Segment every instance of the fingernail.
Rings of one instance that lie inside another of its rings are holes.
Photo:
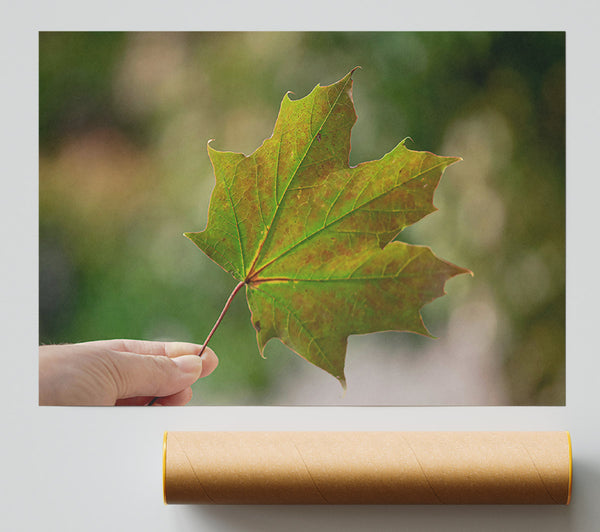
[[[198,375],[199,376],[202,370],[202,360],[199,356],[195,355],[184,355],[177,357],[171,358],[181,371],[190,374]]]

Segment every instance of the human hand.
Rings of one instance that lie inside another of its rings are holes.
[[[146,405],[152,398],[157,397],[155,405],[183,405],[189,402],[192,396],[191,386],[198,378],[207,376],[217,367],[218,359],[214,352],[207,347],[200,358],[201,345],[179,342],[159,342],[132,340],[106,340],[72,344],[39,346],[39,405]]]

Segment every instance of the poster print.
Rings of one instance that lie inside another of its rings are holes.
[[[333,86],[358,65],[362,66],[352,74],[352,103],[359,118],[352,128],[349,167],[379,159],[403,142],[407,150],[463,159],[445,169],[432,201],[437,209],[390,237],[404,244],[430,247],[437,256],[474,274],[448,276],[444,296],[425,304],[421,311],[427,334],[385,331],[350,336],[343,363],[346,391],[334,373],[272,339],[259,357],[260,332],[242,293],[235,297],[209,344],[219,356],[219,365],[208,378],[197,381],[191,404],[515,405],[562,405],[565,395],[565,33],[295,33],[40,33],[40,343],[48,344],[118,338],[204,342],[238,281],[181,235],[204,230],[217,186],[206,142],[221,152],[252,154],[272,135],[282,98],[299,101],[317,86]],[[344,324],[358,313],[339,306]],[[319,325],[326,336],[328,321]],[[356,304],[346,293],[344,303]]]

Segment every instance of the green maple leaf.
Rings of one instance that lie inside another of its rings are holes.
[[[302,357],[333,375],[345,386],[344,364],[348,336],[386,330],[410,331],[429,336],[419,312],[423,305],[444,294],[444,283],[451,277],[469,271],[437,258],[429,248],[392,241],[401,230],[435,210],[431,200],[445,167],[461,159],[408,150],[403,141],[381,159],[349,167],[350,131],[356,119],[352,98],[352,71],[338,82],[324,87],[318,86],[306,97],[294,101],[284,96],[272,136],[250,155],[208,149],[216,177],[216,185],[211,197],[207,228],[202,232],[184,234],[239,282],[229,301],[244,285],[261,355],[267,341],[276,337]]]

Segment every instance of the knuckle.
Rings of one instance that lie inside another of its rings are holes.
[[[100,358],[106,371],[110,379],[114,384],[118,394],[126,393],[130,388],[130,378],[127,372],[123,370],[122,366],[119,362],[118,358],[110,351],[104,356]]]

